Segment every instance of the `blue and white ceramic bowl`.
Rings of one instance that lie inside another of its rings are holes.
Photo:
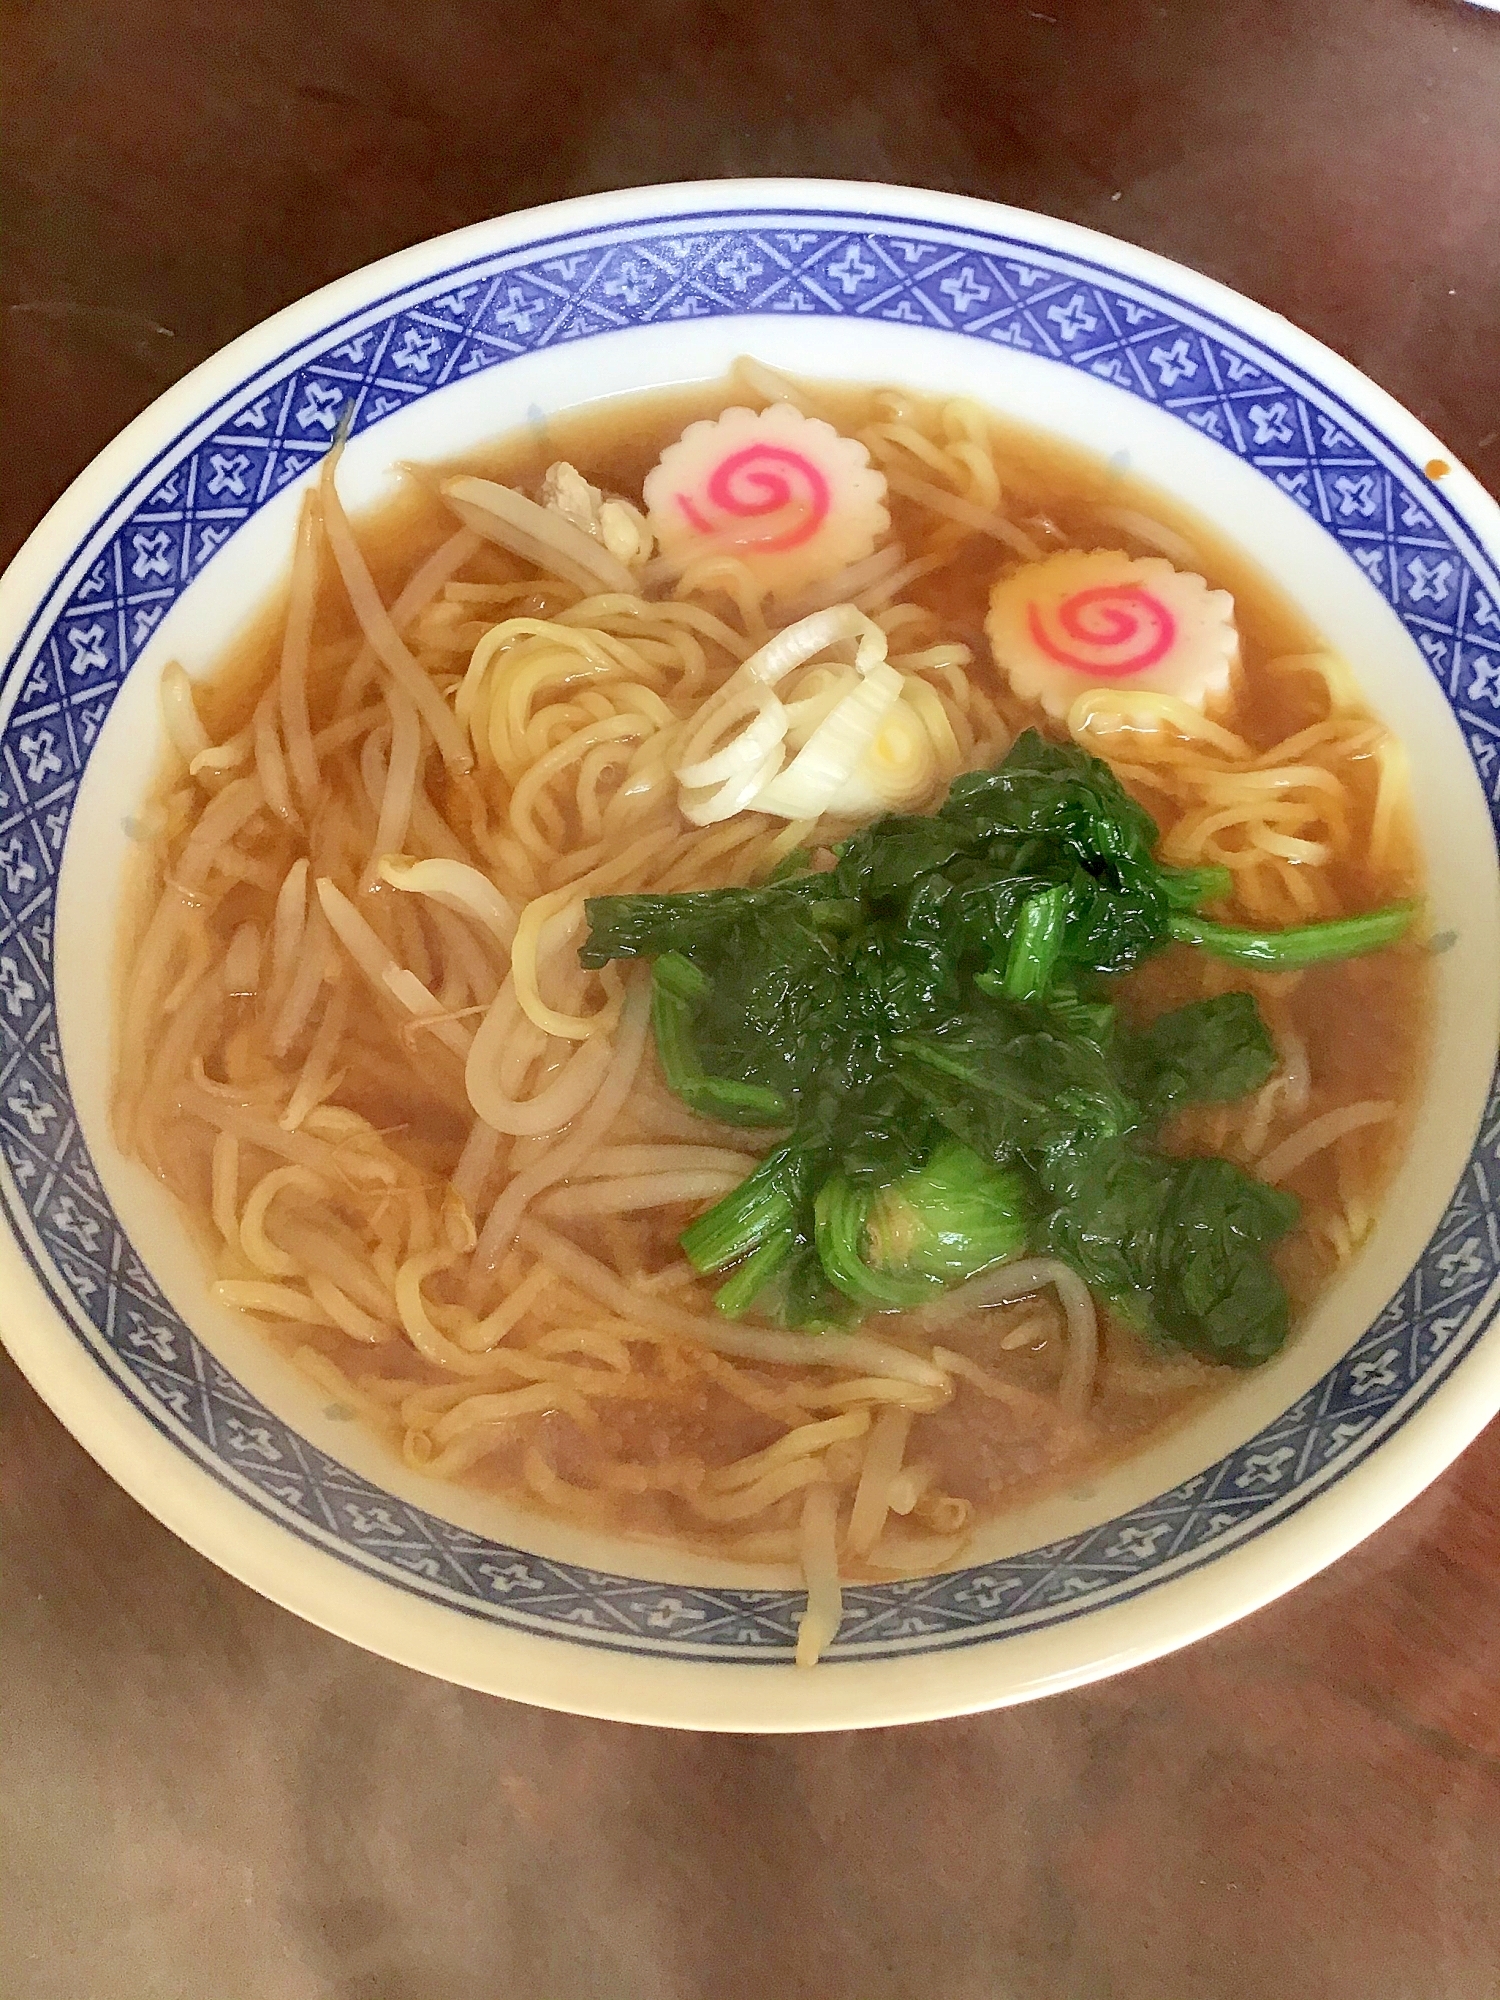
[[[1500,973],[1495,824],[1500,807],[1500,511],[1422,426],[1346,364],[1274,315],[1161,258],[1059,222],[949,196],[872,186],[787,181],[707,184],[599,196],[474,227],[346,278],[243,337],[164,396],[101,455],[41,524],[0,586],[0,1319],[11,1352],[65,1423],[126,1489],[193,1545],[265,1594],[358,1643],[450,1679],[529,1701],[613,1717],[736,1730],[842,1727],[936,1716],[1019,1700],[1142,1661],[1246,1613],[1351,1547],[1431,1481],[1500,1406],[1500,1096],[1494,1088]],[[106,1116],[114,937],[134,811],[161,749],[154,690],[165,659],[209,666],[285,562],[297,499],[351,399],[355,428],[342,479],[356,504],[377,497],[397,460],[445,455],[537,416],[608,394],[716,376],[743,350],[805,374],[959,389],[1128,462],[1252,549],[1342,653],[1408,746],[1439,934],[1436,1054],[1410,1152],[1374,1236],[1285,1354],[1145,1456],[990,1529],[961,1573],[849,1591],[840,1639],[813,1674],[791,1669],[796,1579],[730,1569],[552,1526],[406,1473],[207,1297],[203,1270],[162,1190],[111,1146]]]

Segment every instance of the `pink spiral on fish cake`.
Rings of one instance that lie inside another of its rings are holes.
[[[816,534],[830,515],[831,497],[827,476],[810,457],[787,447],[757,440],[726,456],[711,472],[699,503],[692,494],[678,492],[673,497],[686,520],[699,534],[723,536],[734,543],[768,554],[801,547]],[[742,523],[766,521],[763,532],[745,534]]]
[[[1054,661],[1082,673],[1112,679],[1128,677],[1158,664],[1177,641],[1178,622],[1168,607],[1150,591],[1138,584],[1107,584],[1080,591],[1048,608],[1032,600],[1027,607],[1028,632],[1038,648]]]

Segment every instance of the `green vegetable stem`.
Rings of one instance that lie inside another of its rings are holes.
[[[999,991],[1004,998],[1017,1001],[1044,997],[1064,943],[1068,913],[1068,888],[1061,884],[1028,897],[1022,906],[1009,947]],[[989,975],[978,975],[982,983]]]
[[[1235,962],[1269,970],[1295,970],[1314,964],[1356,957],[1398,942],[1408,930],[1418,907],[1414,901],[1406,901],[1369,913],[1270,932],[1257,932],[1209,922],[1195,916],[1172,916],[1168,927],[1174,941],[1198,947]]]
[[[702,1274],[713,1274],[759,1251],[769,1238],[793,1229],[808,1192],[808,1158],[796,1147],[788,1143],[769,1153],[748,1177],[682,1232],[680,1244],[691,1265]]]

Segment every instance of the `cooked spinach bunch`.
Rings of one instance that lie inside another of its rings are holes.
[[[734,1125],[787,1128],[788,1135],[741,1185],[683,1232],[683,1250],[701,1272],[729,1272],[718,1305],[811,1331],[850,1325],[868,1311],[906,1306],[1030,1248],[1063,1256],[1095,1291],[1151,1337],[1245,1366],[1269,1358],[1287,1337],[1288,1303],[1266,1252],[1296,1219],[1297,1203],[1220,1159],[1170,1159],[1152,1146],[1160,1126],[1187,1103],[1231,1101],[1261,1086],[1276,1056],[1252,995],[1240,992],[1182,1007],[1134,1033],[1118,1023],[1109,984],[1174,939],[1248,965],[1294,967],[1374,949],[1398,939],[1413,915],[1409,903],[1331,923],[1261,934],[1207,921],[1196,913],[1229,892],[1227,870],[1173,868],[1154,858],[1159,829],[1101,761],[1027,731],[997,767],[958,778],[935,816],[887,815],[844,842],[830,871],[812,874],[801,855],[758,888],[591,899],[584,965],[637,957],[653,961],[655,1038],[666,1082],[696,1112]]]

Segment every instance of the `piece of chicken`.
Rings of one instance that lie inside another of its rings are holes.
[[[652,554],[656,540],[642,513],[626,500],[609,496],[590,484],[574,466],[563,460],[550,465],[544,476],[540,496],[541,506],[562,516],[608,550],[616,559],[633,568],[644,564]]]

